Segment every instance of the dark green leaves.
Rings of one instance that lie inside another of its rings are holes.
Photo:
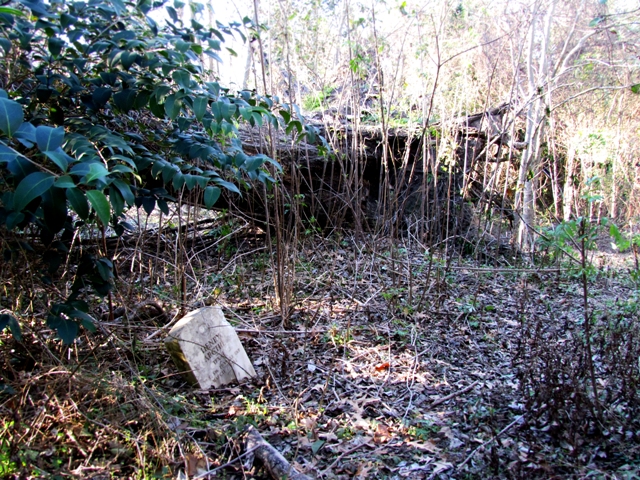
[[[631,89],[632,93],[637,94],[639,94],[640,92],[640,84],[635,84],[631,86]]]
[[[48,16],[48,11],[46,6],[42,0],[20,0],[21,4],[30,9],[35,16]]]
[[[83,192],[76,188],[68,188],[66,191],[66,195],[72,208],[78,215],[82,220],[87,220],[89,216],[89,206],[86,198]]]
[[[17,9],[9,7],[4,6],[0,6],[0,14],[4,14],[18,16],[23,17],[24,13],[21,11]]]
[[[75,183],[72,178],[68,175],[64,175],[57,178],[54,184],[55,187],[65,189],[75,188]]]
[[[610,232],[609,232],[611,236],[614,240],[616,248],[620,251],[623,252],[630,248],[631,244],[631,241],[623,236],[616,225],[613,223],[611,223],[610,228]]]
[[[266,124],[300,133],[301,125],[290,107],[284,107],[272,98],[248,90],[236,95],[216,82],[206,82],[197,57],[205,54],[217,59],[226,36],[242,25],[208,28],[193,19],[183,24],[177,9],[187,6],[176,0],[167,9],[168,29],[145,15],[160,4],[149,0],[111,0],[104,2],[53,2],[45,0],[15,0],[7,6],[0,6],[4,32],[0,37],[0,71],[11,72],[16,61],[19,75],[6,75],[4,89],[0,91],[0,166],[1,222],[17,236],[27,232],[44,245],[72,237],[84,224],[113,225],[118,235],[127,228],[121,217],[128,207],[143,207],[148,214],[157,208],[168,214],[168,202],[176,202],[172,195],[189,190],[209,209],[218,203],[223,188],[240,195],[239,181],[247,189],[248,181],[273,182],[263,166],[272,160],[262,155],[250,156],[244,152],[237,125],[244,122],[256,127]],[[112,286],[113,266],[108,259],[85,258],[79,263],[73,258],[77,267],[69,299],[52,307],[47,322],[67,344],[73,342],[81,327],[94,328],[84,306],[74,303],[92,287],[95,294],[106,295]],[[54,261],[42,258],[48,282],[54,282],[53,270],[66,260],[67,251]],[[10,327],[17,337],[17,323],[11,316],[0,316],[0,328]],[[162,122],[140,122],[151,113]]]
[[[61,317],[49,315],[46,323],[52,328],[56,330],[60,339],[62,340],[64,344],[68,345],[72,344],[75,339],[78,335],[78,325],[75,321]]]
[[[135,200],[129,184],[121,180],[117,179],[113,181],[113,184],[119,191],[127,205],[132,206]]]
[[[109,259],[105,258],[101,258],[96,261],[95,264],[96,269],[101,279],[106,282],[110,281],[113,277],[113,263]]]
[[[53,128],[48,126],[37,126],[35,134],[38,147],[41,152],[53,151],[59,148],[62,144],[64,140],[64,127]]]
[[[136,97],[136,91],[131,89],[126,89],[113,95],[113,100],[115,104],[123,113],[127,113],[129,111],[134,108]]]
[[[253,171],[261,167],[265,162],[267,157],[263,155],[258,155],[254,157],[249,159],[245,162],[245,163],[243,167],[246,171]]]
[[[11,50],[12,45],[10,40],[3,38],[0,37],[0,48],[4,51],[5,55],[9,53]]]
[[[590,24],[589,22],[589,27],[593,28],[598,26],[601,23],[606,20],[606,18],[602,16],[598,16],[591,20]]]
[[[167,9],[166,10],[169,15],[169,16],[174,23],[178,23],[179,21],[178,13],[177,12],[173,7],[169,6],[165,8]]]
[[[110,206],[109,202],[106,197],[102,192],[95,190],[91,190],[86,192],[86,196],[89,202],[98,216],[103,225],[106,226],[109,224],[110,216]]]
[[[207,186],[204,191],[204,200],[206,208],[211,208],[216,203],[220,196],[221,192],[220,188],[211,186]]]
[[[125,70],[129,70],[134,63],[141,58],[140,55],[137,54],[133,52],[122,52],[119,57],[119,59],[122,65]]]
[[[14,133],[13,138],[19,141],[23,145],[27,148],[31,148],[35,144],[36,140],[35,134],[36,128],[35,126],[28,122],[23,122],[20,126]]]
[[[232,183],[225,181],[221,179],[217,179],[216,178],[215,183],[223,187],[224,187],[230,191],[235,193],[240,194],[240,191],[236,185]]]
[[[191,77],[190,73],[184,70],[177,70],[173,72],[172,76],[175,82],[182,88],[186,90],[190,90]]]
[[[55,183],[55,177],[49,173],[41,172],[33,172],[22,180],[16,189],[14,195],[14,210],[19,211],[23,210],[31,201],[45,193]]]
[[[65,345],[70,345],[78,336],[80,325],[93,333],[95,330],[95,321],[88,313],[88,306],[85,301],[72,300],[65,303],[54,304],[47,318],[47,325],[57,331],[59,337]]]
[[[286,132],[287,134],[291,134],[294,129],[296,130],[297,134],[301,134],[303,130],[303,127],[301,122],[297,120],[294,120],[289,122],[286,128]]]
[[[165,112],[166,116],[174,121],[179,114],[182,106],[182,100],[178,98],[175,94],[171,94],[173,95],[168,96],[165,102],[164,107]]]
[[[98,180],[102,180],[109,175],[109,171],[101,163],[95,162],[89,165],[89,171],[83,179],[83,183],[88,184],[94,181]]]
[[[60,168],[63,172],[67,172],[68,165],[75,160],[67,154],[60,148],[53,151],[46,151],[44,152],[46,156]]]
[[[217,123],[220,123],[224,120],[231,122],[236,110],[236,106],[231,104],[227,101],[220,100],[211,104],[211,110]]]
[[[12,315],[6,314],[0,314],[0,331],[3,331],[7,326],[10,330],[13,336],[16,340],[21,341],[21,332],[19,324],[17,320]]]
[[[17,102],[6,98],[0,97],[0,131],[11,138],[22,124],[24,120],[24,116],[22,108]]]
[[[104,107],[110,98],[112,94],[112,90],[110,88],[102,87],[103,88],[98,88],[93,92],[92,97],[92,101],[95,107],[99,109]]]
[[[182,40],[178,40],[175,44],[176,50],[181,53],[185,53],[186,52],[190,49],[193,44],[190,42],[186,42]]]
[[[208,97],[204,96],[199,96],[194,99],[193,106],[193,110],[196,117],[198,121],[202,121],[202,119],[205,115],[208,104]]]
[[[49,51],[53,57],[59,57],[62,50],[65,44],[64,40],[60,39],[56,37],[51,37],[48,41],[48,47]]]
[[[7,163],[11,162],[16,159],[19,155],[19,153],[13,149],[4,145],[0,144],[0,163]]]

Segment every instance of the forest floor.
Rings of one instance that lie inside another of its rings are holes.
[[[170,257],[149,279],[147,258],[140,255],[141,245],[122,248],[113,305],[124,307],[124,315],[109,321],[106,300],[94,307],[104,315],[95,334],[84,333],[71,348],[64,347],[38,318],[24,324],[21,344],[2,332],[4,392],[0,394],[0,475],[10,478],[267,478],[265,470],[244,465],[242,433],[250,423],[299,470],[314,478],[338,479],[357,478],[638,478],[640,474],[640,422],[637,416],[638,362],[636,336],[640,298],[629,273],[633,268],[633,255],[594,252],[588,292],[594,327],[594,360],[600,399],[595,403],[587,367],[576,346],[584,325],[583,292],[579,274],[565,264],[537,268],[506,253],[484,256],[483,261],[440,252],[432,256],[420,243],[343,236],[303,238],[290,258],[283,283],[291,296],[289,324],[283,325],[275,300],[271,258],[263,240],[244,233],[221,237],[211,244],[204,243],[187,270],[188,308],[218,304],[238,332],[258,375],[251,381],[218,389],[198,390],[185,383],[164,348],[165,333],[178,316],[179,283],[171,272]],[[162,304],[166,313],[166,325],[143,313],[145,300]],[[607,352],[619,356],[618,370],[607,363]],[[618,342],[615,352],[605,346]],[[157,252],[152,238],[148,250]]]

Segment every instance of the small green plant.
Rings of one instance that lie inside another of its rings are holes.
[[[639,260],[640,246],[640,234],[636,234],[629,237],[624,236],[620,231],[616,225],[612,223],[610,226],[610,234],[614,241],[614,246],[621,252],[631,249],[634,257],[634,267],[630,270],[629,274],[637,289],[640,290],[640,264]]]
[[[431,421],[429,420],[419,419],[421,420],[415,420],[412,425],[407,426],[407,435],[413,439],[417,440],[426,441],[433,437],[433,436],[439,432],[440,428]]]
[[[473,298],[459,300],[458,309],[463,313],[467,315],[473,314],[477,312],[479,307],[477,299]]]
[[[12,315],[6,314],[0,314],[0,332],[2,332],[5,328],[9,328],[14,338],[19,341],[21,340],[21,332],[19,324],[17,320]]]
[[[590,260],[589,252],[595,248],[598,235],[602,227],[607,225],[608,221],[604,219],[599,223],[593,222],[585,215],[571,220],[564,221],[554,228],[548,229],[542,233],[538,241],[541,246],[551,252],[551,256],[555,261],[563,254],[569,256],[572,275],[579,280],[581,289],[583,316],[582,327],[582,350],[581,354],[586,368],[586,375],[591,391],[585,384],[583,395],[591,400],[591,407],[596,418],[602,420],[603,411],[600,403],[599,392],[593,357],[593,326],[595,322],[595,316],[590,307],[589,299],[590,295],[589,287],[597,271]],[[581,198],[585,200],[588,211],[592,211],[593,204],[600,201],[602,197],[594,192],[600,183],[596,177],[587,181],[585,191]]]
[[[355,436],[355,432],[350,426],[346,426],[342,428],[338,428],[336,431],[336,435],[339,439],[344,440],[350,440]]]
[[[12,458],[11,451],[11,446],[7,438],[11,434],[7,431],[11,428],[12,422],[3,425],[1,436],[0,434],[0,477],[6,478],[18,471],[18,466]]]
[[[251,425],[256,426],[256,422],[252,416],[242,415],[236,415],[233,419],[232,424],[236,432],[242,432],[246,426]]]
[[[552,264],[558,262],[564,258],[568,257],[575,260],[576,253],[573,239],[577,236],[578,220],[572,220],[570,221],[564,221],[557,225],[542,228],[539,235],[537,242],[540,251],[544,253],[546,262]]]
[[[403,298],[403,295],[406,291],[406,289],[401,287],[392,287],[382,292],[381,294],[383,298],[388,304],[389,307],[392,312],[396,309]]]
[[[325,341],[333,343],[334,346],[344,346],[348,344],[351,340],[351,334],[346,332],[342,331],[337,325],[333,324],[325,335]]]
[[[412,326],[406,321],[400,318],[395,318],[392,320],[393,328],[393,336],[395,340],[402,344],[409,344],[413,335]]]
[[[327,104],[327,99],[332,95],[335,90],[334,88],[329,86],[325,86],[320,92],[313,93],[306,96],[303,100],[303,109],[310,112],[320,110]]]
[[[321,232],[320,226],[318,225],[317,220],[313,215],[312,217],[308,219],[309,220],[304,223],[306,223],[306,227],[304,233],[307,236],[314,234],[316,234]]]

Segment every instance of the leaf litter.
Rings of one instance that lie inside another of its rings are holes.
[[[570,336],[582,319],[579,282],[557,270],[487,266],[461,258],[441,258],[414,247],[400,247],[370,238],[364,247],[348,236],[331,239],[305,238],[289,273],[292,303],[290,325],[284,329],[276,304],[271,268],[264,251],[240,240],[234,248],[218,249],[223,258],[204,258],[190,286],[192,307],[213,303],[223,306],[225,315],[235,326],[258,375],[249,383],[201,392],[186,385],[162,348],[163,328],[148,320],[103,322],[97,335],[84,335],[71,349],[64,349],[42,325],[29,327],[25,346],[3,337],[13,350],[3,366],[3,380],[19,393],[2,397],[1,411],[6,441],[2,448],[23,472],[97,478],[147,476],[169,478],[266,478],[261,470],[244,468],[241,435],[247,425],[254,425],[264,438],[297,468],[313,478],[504,478],[602,475],[609,478],[638,470],[640,431],[631,419],[597,436],[590,432],[555,433],[557,420],[546,422],[528,407],[545,410],[549,405],[529,403],[522,387],[523,344],[531,343],[527,328],[536,322],[554,330],[554,346],[570,345]],[[632,293],[619,268],[603,267],[592,285],[590,302],[602,313]],[[170,318],[178,314],[158,281],[153,292],[163,300]],[[150,289],[141,287],[139,295],[149,300]],[[622,417],[629,407],[618,401]],[[130,304],[122,295],[119,304]]]

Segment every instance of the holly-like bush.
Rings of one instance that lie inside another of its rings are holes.
[[[307,133],[288,107],[278,105],[276,99],[246,91],[234,94],[213,81],[205,81],[202,58],[207,55],[219,61],[218,55],[227,34],[243,35],[240,24],[207,28],[194,19],[185,26],[175,10],[184,6],[176,0],[172,7],[146,0],[137,1],[117,0],[62,1],[22,0],[0,6],[0,232],[5,263],[17,260],[29,250],[41,255],[41,280],[51,282],[57,269],[68,260],[77,230],[89,225],[103,233],[109,228],[119,236],[131,227],[123,217],[129,207],[142,207],[149,214],[157,207],[166,213],[176,191],[198,193],[202,206],[213,208],[223,188],[238,194],[252,181],[267,183],[275,181],[264,166],[269,162],[278,170],[278,164],[265,155],[249,155],[244,152],[237,131],[241,123],[258,126],[268,123],[275,129]],[[86,303],[80,297],[89,288],[103,296],[112,288],[113,266],[109,257],[86,253],[80,257],[68,298],[49,301],[48,325],[56,330],[65,343],[73,342],[81,326],[94,328]],[[20,331],[15,317],[4,312],[0,317],[0,330],[8,326],[17,337]],[[148,15],[153,8],[164,8],[168,19],[160,25]],[[193,4],[189,5],[197,14],[203,7]],[[246,18],[245,26],[257,31]]]

